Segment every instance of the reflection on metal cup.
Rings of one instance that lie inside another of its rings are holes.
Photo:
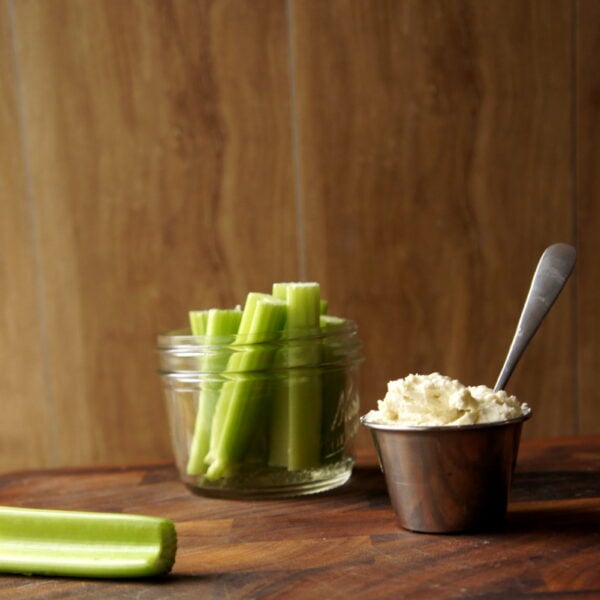
[[[371,430],[381,468],[384,473],[391,502],[401,526],[414,532],[445,533],[490,529],[500,526],[504,522],[513,473],[518,453],[522,424],[531,415],[530,411],[523,416],[503,422],[456,426],[416,427],[404,427],[367,422],[362,417],[361,422]]]

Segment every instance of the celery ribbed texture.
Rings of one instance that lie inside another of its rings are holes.
[[[21,508],[0,507],[0,572],[10,573],[103,578],[129,578],[155,576],[168,572],[174,563],[177,543],[176,532],[172,521],[163,518],[135,515]]]
[[[320,465],[321,419],[322,400],[321,395],[321,377],[317,367],[321,362],[319,342],[312,340],[306,341],[292,342],[293,363],[316,367],[309,370],[301,368],[291,373],[289,384],[289,422],[288,429],[289,435],[288,470],[301,470]],[[288,315],[287,325],[292,335],[315,335],[319,333],[320,299],[320,287],[318,283],[302,283],[289,286],[287,292]]]
[[[187,469],[188,474],[201,476],[212,481],[235,475],[243,465],[266,464],[294,471],[310,469],[337,460],[343,455],[345,436],[344,418],[346,383],[346,365],[339,362],[344,345],[343,331],[347,321],[327,314],[328,302],[320,297],[320,285],[315,282],[285,282],[273,284],[272,294],[251,292],[247,296],[243,310],[224,311],[215,309],[190,312],[191,333],[204,336],[201,371],[211,374],[203,380]],[[222,336],[233,336],[229,342]]]
[[[279,283],[273,285],[273,294],[281,298],[285,297],[287,306],[287,318],[285,336],[290,340],[285,346],[285,367],[290,368],[288,382],[279,388],[271,411],[269,463],[274,466],[284,466],[291,470],[300,470],[317,466],[320,462],[321,432],[321,386],[320,375],[317,368],[311,369],[305,367],[317,367],[320,362],[320,342],[309,338],[319,333],[319,319],[323,305],[320,299],[320,285],[314,282],[300,283]],[[294,340],[304,337],[309,339]]]
[[[229,380],[222,387],[215,415],[211,448],[208,459],[210,463],[206,477],[211,480],[232,474],[250,446],[265,409],[265,399],[269,380],[262,371],[268,369],[272,362],[275,350],[268,342],[278,338],[285,323],[286,311],[285,302],[266,294],[250,293],[245,305],[236,341],[231,345],[234,352],[227,363],[226,376]]]
[[[323,299],[321,299],[320,302],[320,314],[323,315],[327,314],[329,305],[327,300]]]
[[[207,466],[205,460],[209,451],[214,414],[222,386],[220,378],[220,373],[225,370],[231,352],[226,347],[222,348],[224,338],[237,334],[241,322],[242,312],[238,309],[211,309],[201,313],[207,316],[206,320],[191,320],[191,327],[193,335],[202,335],[206,337],[205,343],[210,347],[214,344],[210,353],[203,361],[202,370],[208,373],[214,373],[212,381],[208,380],[203,383],[198,400],[198,406],[187,468],[188,474],[195,475],[205,473]],[[203,331],[198,327],[199,321]]]
[[[189,318],[192,335],[199,336],[204,336],[206,333],[208,318],[209,310],[199,310],[195,311],[189,311]]]
[[[268,462],[270,466],[288,467],[289,445],[289,380],[283,380],[276,386],[269,418],[269,443]],[[272,287],[273,296],[287,303],[287,290],[290,283],[274,283]],[[284,369],[288,366],[288,352],[285,347],[279,351],[279,362]],[[289,322],[289,310],[286,310],[286,322],[284,331],[282,335],[284,339],[288,337]]]

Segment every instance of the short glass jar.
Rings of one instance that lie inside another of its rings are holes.
[[[358,427],[359,399],[357,379],[359,365],[362,361],[361,346],[355,322],[340,319],[335,327],[309,335],[289,332],[277,339],[258,342],[238,336],[191,336],[187,330],[169,332],[158,337],[161,377],[166,395],[171,434],[176,462],[181,478],[191,490],[202,495],[233,498],[248,497],[288,497],[320,492],[340,486],[350,478],[354,462],[353,443]]]

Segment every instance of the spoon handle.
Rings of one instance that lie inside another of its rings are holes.
[[[517,364],[522,354],[561,291],[574,267],[576,258],[576,251],[573,246],[561,243],[549,246],[543,253],[537,266],[510,348],[494,389],[496,391],[503,389]]]

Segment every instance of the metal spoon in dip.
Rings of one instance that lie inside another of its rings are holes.
[[[558,243],[548,247],[541,256],[532,280],[530,288],[508,353],[494,389],[496,391],[504,389],[507,382],[525,349],[534,335],[564,286],[575,265],[576,257],[576,251],[573,246],[563,243]]]

